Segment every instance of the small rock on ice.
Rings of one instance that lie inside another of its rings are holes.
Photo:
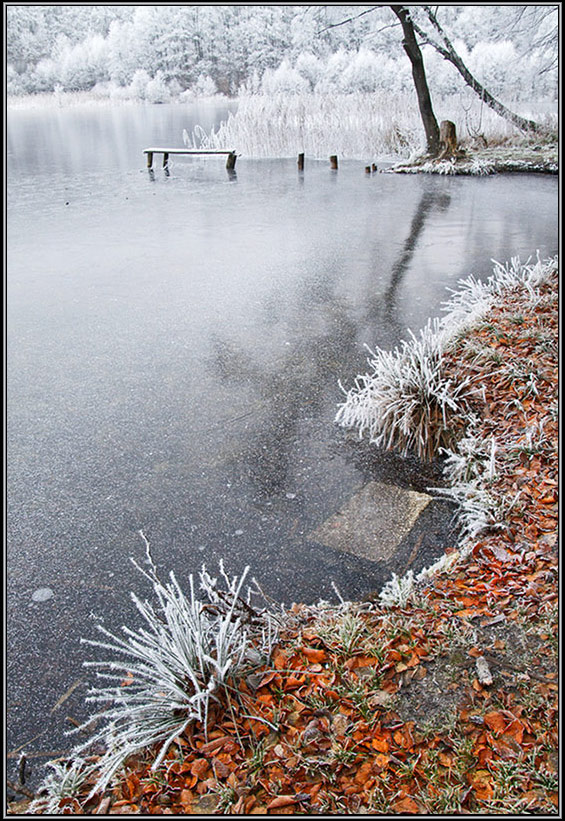
[[[32,600],[38,602],[42,602],[47,600],[51,598],[54,594],[52,589],[48,588],[40,588],[35,590],[32,596]]]

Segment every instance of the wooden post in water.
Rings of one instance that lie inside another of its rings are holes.
[[[147,155],[147,168],[150,169],[152,168],[153,158],[153,154],[152,152],[148,152]]]
[[[338,159],[337,155],[334,155],[330,156],[330,166],[332,170],[337,170],[338,168]]]
[[[168,153],[164,153],[163,156],[163,168],[167,168],[168,165],[169,155]]]
[[[226,169],[229,170],[234,170],[236,162],[237,156],[234,150],[228,156],[226,164]]]
[[[299,172],[304,170],[304,153],[299,153],[297,163]]]

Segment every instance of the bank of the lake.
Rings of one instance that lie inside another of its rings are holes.
[[[408,162],[401,161],[390,168],[390,172],[407,174],[426,173],[444,175],[471,175],[482,176],[500,173],[511,173],[520,172],[558,174],[559,165],[559,149],[556,139],[548,138],[537,141],[533,138],[525,138],[518,142],[510,141],[501,144],[483,145],[468,143],[456,156],[445,159],[430,159],[422,156]]]
[[[557,503],[558,275],[556,261],[549,261],[502,290],[489,309],[453,347],[446,359],[446,374],[456,381],[469,377],[480,390],[473,429],[464,432],[466,468],[459,467],[462,500],[466,494],[468,536],[450,552],[451,559],[411,594],[408,582],[398,604],[386,607],[383,599],[323,607],[296,605],[291,609],[270,663],[255,673],[254,683],[240,682],[240,695],[213,709],[207,731],[197,724],[178,738],[156,773],[149,770],[157,751],[148,749],[131,761],[113,787],[86,800],[97,771],[64,804],[66,812],[78,814],[352,814],[356,813],[433,814],[557,814],[557,769],[557,627]],[[475,517],[499,511],[479,532]]]

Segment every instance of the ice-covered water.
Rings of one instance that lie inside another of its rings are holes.
[[[365,366],[365,345],[394,346],[409,328],[421,327],[461,276],[491,274],[491,260],[557,252],[557,180],[540,176],[461,178],[365,175],[363,162],[341,162],[337,174],[326,163],[307,160],[303,176],[293,160],[237,160],[235,177],[227,175],[224,158],[175,158],[166,176],[157,157],[154,173],[147,172],[142,148],[157,144],[182,145],[182,132],[198,122],[209,129],[219,112],[178,105],[13,111],[8,116],[8,608],[9,746],[12,750],[42,732],[31,748],[57,751],[67,715],[83,718],[84,683],[51,715],[50,710],[73,683],[82,678],[80,636],[91,635],[97,619],[114,630],[133,613],[126,591],[147,592],[127,556],[142,556],[141,528],[152,543],[154,558],[165,573],[174,568],[181,582],[205,560],[212,569],[223,556],[231,572],[249,564],[269,594],[286,601],[332,598],[332,579],[346,597],[358,597],[380,585],[396,567],[361,561],[308,540],[308,536],[369,479],[425,489],[427,479],[412,462],[369,455],[332,425],[340,395],[338,379],[347,385]],[[33,595],[49,587],[52,597]]]

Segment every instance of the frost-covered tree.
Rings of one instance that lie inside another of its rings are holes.
[[[296,60],[295,67],[299,74],[308,82],[310,91],[313,91],[316,85],[319,81],[321,77],[323,69],[323,65],[320,59],[310,52],[300,54]]]
[[[285,59],[278,68],[274,71],[267,69],[263,77],[261,88],[264,93],[271,94],[298,94],[307,92],[309,87],[308,81],[295,69],[294,70]]]
[[[338,88],[342,77],[349,64],[351,57],[349,53],[341,46],[338,51],[330,55],[327,61],[323,72],[316,86],[316,91],[321,92],[331,92]]]
[[[407,6],[391,5],[390,9],[397,17],[401,23],[403,34],[402,44],[412,66],[412,73],[417,96],[420,113],[425,132],[428,153],[432,156],[437,156],[441,148],[439,128],[433,109],[424,64],[422,53],[416,38],[412,18]]]
[[[509,121],[522,131],[536,131],[539,127],[534,121],[529,120],[514,113],[492,95],[480,81],[473,75],[456,50],[449,36],[440,23],[436,14],[429,6],[423,6],[423,10],[433,30],[433,35],[427,32],[411,17],[412,26],[424,42],[434,48],[444,59],[449,61],[461,75],[468,86],[479,95],[480,99],[498,114]]]
[[[67,45],[55,66],[57,79],[63,89],[71,91],[86,90],[93,87],[98,83],[109,79],[107,67],[108,45],[106,40],[99,35],[95,35],[73,46]]]
[[[245,89],[258,89],[266,71],[275,72],[283,62],[307,81],[309,90],[330,93],[378,89],[400,90],[405,87],[411,64],[404,57],[400,40],[401,22],[391,14],[391,6],[271,5],[35,5],[7,5],[6,49],[8,90],[15,93],[51,90],[57,85],[69,89],[89,88],[107,77],[114,86],[130,89],[136,71],[146,71],[152,80],[158,75],[168,88],[194,88],[200,76],[209,77],[220,93],[234,95]],[[444,32],[455,52],[481,86],[500,99],[557,97],[557,6],[481,6],[466,4],[442,6],[433,14],[442,30],[438,31],[424,6],[403,6],[423,34],[416,33],[425,63],[430,92],[446,94],[463,89],[466,83],[456,64],[440,52],[449,50],[440,32]],[[426,43],[433,39],[440,50]]]
[[[342,76],[340,85],[342,89],[347,92],[373,92],[379,87],[379,76],[382,65],[376,55],[370,50],[365,47],[361,47],[357,53],[352,58]]]

